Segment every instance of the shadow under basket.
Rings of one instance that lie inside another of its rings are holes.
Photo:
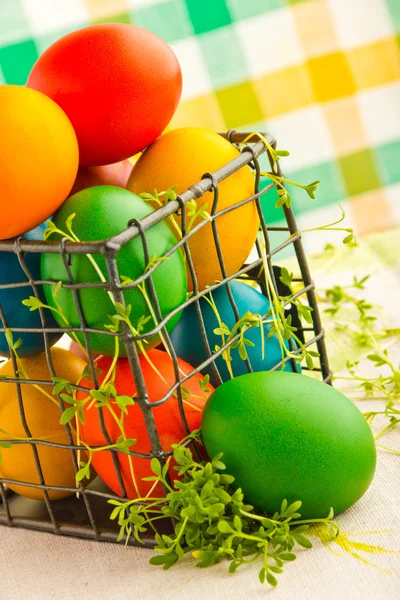
[[[185,205],[211,191],[214,199],[211,215],[215,246],[222,274],[226,274],[216,223],[224,215],[218,212],[218,185],[240,169],[250,167],[254,173],[254,194],[248,198],[243,198],[228,210],[236,210],[250,201],[256,205],[260,222],[259,235],[251,259],[238,270],[202,291],[193,283],[194,292],[179,308],[195,303],[205,294],[234,280],[244,279],[252,281],[267,296],[266,279],[259,274],[263,264],[263,252],[272,282],[278,295],[290,297],[291,291],[279,280],[280,268],[275,262],[291,251],[297,262],[298,277],[292,280],[296,286],[295,296],[311,308],[312,323],[303,322],[289,298],[285,307],[286,315],[291,314],[293,323],[297,328],[296,335],[306,347],[319,353],[313,375],[330,385],[331,377],[315,292],[301,240],[292,209],[284,206],[275,209],[277,216],[275,220],[284,222],[284,226],[268,226],[263,213],[263,203],[267,197],[275,204],[277,197],[273,182],[265,187],[260,186],[262,170],[259,163],[260,156],[274,168],[269,150],[257,134],[238,133],[232,130],[222,136],[242,150],[239,156],[213,173],[208,174],[179,196],[140,220],[127,223],[126,229],[113,238],[99,242],[33,241],[21,237],[17,240],[0,241],[0,259],[2,253],[15,253],[26,276],[23,282],[0,284],[0,290],[26,285],[27,295],[36,295],[43,282],[33,279],[24,261],[25,253],[60,254],[65,265],[67,281],[65,287],[71,289],[75,299],[77,314],[82,316],[77,289],[95,287],[93,283],[76,284],[68,267],[70,255],[102,254],[107,268],[107,280],[103,286],[104,293],[111,293],[116,301],[125,306],[124,288],[121,284],[116,257],[121,248],[136,237],[142,241],[144,257],[148,257],[146,231],[175,214],[181,222],[182,238],[171,251],[184,252],[190,274],[195,273],[188,243],[194,232],[185,233]],[[7,484],[23,483],[0,478],[0,524],[101,541],[116,542],[119,532],[118,522],[110,521],[109,499],[120,500],[98,477],[87,485],[80,484],[77,493],[63,500],[50,501],[47,492],[53,487],[46,485],[41,470],[37,448],[43,441],[28,438],[25,443],[31,446],[37,468],[39,483],[29,485],[43,490],[44,501],[32,500],[18,495],[7,488]],[[135,339],[121,325],[120,342],[124,346],[138,394],[135,400],[142,410],[152,450],[145,458],[157,457],[162,463],[171,452],[163,452],[152,409],[145,405],[146,388]],[[57,376],[50,354],[48,335],[58,330],[50,327],[31,329],[16,326],[9,328],[0,303],[0,332],[10,328],[16,338],[21,331],[42,332],[49,370],[52,376]],[[76,473],[78,469],[77,452],[86,448],[74,444],[68,422],[65,426],[70,443],[68,447]],[[177,358],[164,322],[153,328],[152,335],[163,332],[177,371]],[[160,263],[141,277],[148,280],[151,299],[157,315],[160,306],[152,284],[152,275]],[[22,407],[23,403],[21,388],[30,381],[23,380],[17,372],[16,360],[10,349],[15,371],[17,393]],[[94,358],[86,334],[86,344],[89,366],[95,383],[96,379]],[[166,518],[158,522],[158,530],[163,533],[171,530],[172,522]],[[179,375],[176,381],[176,390],[181,409],[180,414],[185,422]],[[208,366],[215,362],[215,357],[206,341]],[[151,531],[142,538],[145,546],[154,546]],[[79,331],[84,335],[91,331],[81,318]],[[120,481],[119,464],[114,451],[113,458],[115,468]],[[277,142],[270,136],[264,135],[271,147],[275,148]],[[293,371],[299,370],[294,358],[285,358],[291,361]],[[204,341],[206,333],[200,316],[199,323]],[[66,327],[58,331],[69,333],[77,330]],[[232,307],[235,312],[235,300],[228,290]],[[203,364],[193,369],[194,374],[202,371]],[[60,417],[65,407],[60,397]],[[128,543],[138,544],[132,535]],[[251,363],[246,361],[247,369],[251,371]],[[282,361],[272,368],[277,369],[282,365]],[[276,174],[282,175],[278,164]],[[184,421],[184,429],[189,432],[188,426]],[[244,140],[249,144],[242,148]],[[59,491],[71,491],[60,487]]]

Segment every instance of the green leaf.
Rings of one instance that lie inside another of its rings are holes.
[[[119,514],[120,514],[122,509],[120,508],[122,507],[118,506],[114,508],[109,518],[111,519],[109,520],[115,520]]]
[[[125,536],[125,525],[124,525],[122,526],[121,526],[119,534],[117,540],[117,542],[119,542],[123,540]]]
[[[289,193],[286,188],[277,188],[277,193],[279,197],[278,201],[275,203],[275,207],[278,208],[284,205],[286,205],[289,209],[291,205],[291,198]]]
[[[115,308],[117,312],[118,315],[122,317],[125,317],[126,313],[126,308],[119,302],[115,302]]]
[[[302,502],[300,501],[296,501],[289,505],[287,509],[286,510],[285,514],[288,516],[292,514],[297,512],[301,507],[302,506]]]
[[[58,378],[53,377],[52,380],[57,382],[55,386],[53,388],[52,392],[54,395],[58,395],[66,386],[68,382],[65,380],[61,380],[57,381],[57,379]]]
[[[118,447],[121,452],[128,453],[130,452],[130,448],[136,444],[138,440],[131,438],[127,438],[127,439],[117,442]]]
[[[306,355],[306,364],[309,370],[313,370],[314,366],[313,360],[310,354],[308,352]]]
[[[296,560],[296,555],[293,553],[280,553],[278,557],[287,562],[288,562]]]
[[[57,298],[59,297],[61,288],[63,284],[61,280],[52,287],[52,292],[53,298]]]
[[[311,324],[313,323],[312,314],[311,316],[312,309],[311,307],[303,306],[303,310],[301,312],[303,317],[307,323]]]
[[[310,184],[304,187],[307,193],[311,199],[315,199],[315,192],[317,189],[320,182],[321,181],[315,181]]]
[[[121,286],[126,286],[131,284],[134,283],[134,280],[126,276],[123,275],[120,277],[121,281]]]
[[[269,572],[267,572],[266,577],[267,581],[272,587],[276,587],[278,584],[278,582],[276,578]]]
[[[83,424],[85,424],[85,415],[84,413],[82,404],[79,404],[77,413],[79,421]]]
[[[161,476],[161,464],[159,460],[157,458],[153,457],[151,460],[151,469],[157,476]]]
[[[239,561],[232,561],[230,564],[228,569],[229,573],[235,573],[237,569],[242,563]],[[209,564],[213,564],[211,561]],[[214,554],[215,556],[215,553]]]
[[[123,502],[118,500],[110,499],[106,502],[108,502],[108,504],[118,506],[122,506],[123,504]]]
[[[188,388],[184,386],[180,386],[181,391],[183,399],[185,400],[189,398],[191,395],[191,394]]]
[[[286,267],[282,267],[279,279],[284,284],[290,288],[291,288],[294,275],[293,273],[289,273],[289,272]]]
[[[90,477],[90,470],[89,472],[88,467],[87,465],[78,470],[75,477],[77,482],[78,482],[82,481],[85,477],[89,479]]]
[[[265,581],[266,577],[266,573],[265,568],[262,568],[259,572],[258,577],[261,584],[263,584]]]
[[[218,523],[218,530],[222,533],[226,534],[230,534],[234,532],[233,531],[231,527],[227,521],[226,521],[223,520]]]
[[[140,334],[142,332],[146,324],[150,321],[151,321],[152,317],[149,315],[146,316],[142,315],[138,320],[137,326],[137,330]]]
[[[343,240],[343,244],[348,244],[353,241],[354,237],[354,233],[350,233],[350,234],[346,236]]]
[[[154,254],[149,260],[149,261],[145,269],[146,272],[154,267],[155,267],[161,262],[168,260],[169,258],[168,256],[156,257],[158,256]]]
[[[178,197],[177,196],[173,188],[171,188],[164,192],[164,197],[167,202],[173,200],[174,200]]]
[[[301,534],[293,534],[293,536],[297,543],[301,546],[305,548],[312,548],[312,543],[308,538]]]
[[[74,418],[77,408],[76,406],[72,406],[64,411],[60,419],[60,424],[65,424],[69,422]]]
[[[166,570],[173,566],[177,561],[179,557],[177,553],[175,552],[168,552],[170,553],[164,555],[167,559],[163,567],[164,570]],[[151,558],[150,561],[152,560]]]
[[[7,449],[12,448],[13,444],[11,442],[5,441],[0,441],[0,447],[3,448]]]
[[[241,343],[238,348],[238,352],[240,357],[244,362],[247,358],[247,351],[245,345],[246,344]]]
[[[241,531],[242,529],[242,521],[238,515],[235,515],[233,520],[233,524],[236,529],[236,530]]]
[[[69,215],[65,222],[65,225],[68,231],[71,232],[72,227],[72,223],[75,217],[76,217],[76,213],[73,213]]]
[[[291,533],[292,535],[298,533],[303,533],[303,532],[308,530],[309,529],[309,525],[307,524],[303,525],[300,525],[296,527],[297,528],[291,530]]]
[[[204,379],[199,379],[199,383],[200,387],[203,392],[207,393],[211,390],[207,387],[208,385],[210,380],[210,376],[211,375],[207,374],[202,378]]]
[[[222,485],[229,485],[233,483],[235,479],[233,476],[225,474],[221,474],[220,477],[220,481]],[[226,469],[225,465],[224,466]]]
[[[359,289],[365,289],[364,283],[370,278],[370,275],[368,275],[362,278],[363,279],[358,280],[356,276],[354,276],[353,281],[353,287],[355,287]]]
[[[103,403],[105,399],[103,393],[98,390],[92,389],[90,391],[90,396],[99,402]]]
[[[331,507],[328,514],[326,518],[329,519],[333,519],[335,512],[334,514],[334,510],[333,507]]]
[[[231,501],[231,497],[229,493],[222,489],[217,487],[217,488],[214,489],[214,493],[218,498],[219,500],[225,504],[227,504]]]
[[[372,353],[372,354],[367,355],[367,359],[374,362],[382,362],[382,357],[380,355]]]
[[[47,220],[46,223],[47,227],[44,232],[43,234],[43,238],[45,242],[56,230],[56,227],[52,221],[51,220]]]
[[[13,346],[13,350],[16,351],[22,344],[22,339],[20,338],[18,338],[16,342],[15,342]]]
[[[189,506],[181,510],[181,517],[184,518],[188,517],[189,518],[193,516],[196,512],[197,509],[195,505],[189,505]]]
[[[76,400],[70,396],[66,394],[62,393],[63,394],[60,394],[61,399],[65,402],[69,404],[75,405],[77,404],[77,400]]]
[[[5,331],[5,334],[6,340],[10,347],[13,347],[13,342],[14,344],[13,338],[13,334],[11,330],[7,328]]]
[[[35,297],[30,295],[29,299],[22,300],[22,304],[30,308],[31,313],[32,312],[39,309],[44,307],[45,309],[45,305],[39,300]]]
[[[162,554],[164,555],[160,555],[154,556],[149,559],[149,563],[152,565],[163,565],[167,563],[171,562],[171,561],[168,554]]]
[[[132,397],[123,395],[121,396],[117,396],[116,398],[116,402],[119,407],[124,408],[122,407],[130,406],[135,404],[135,402]]]

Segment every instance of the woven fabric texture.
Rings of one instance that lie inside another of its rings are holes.
[[[90,24],[104,22],[132,23],[153,31],[171,44],[181,63],[184,79],[182,102],[172,122],[172,126],[196,125],[220,131],[230,128],[268,131],[277,137],[280,147],[291,150],[291,156],[284,161],[285,172],[290,178],[303,183],[318,179],[322,181],[316,202],[312,203],[301,190],[293,189],[294,207],[297,215],[313,210],[319,221],[329,219],[338,202],[345,208],[349,223],[361,234],[388,228],[400,220],[400,2],[395,0],[249,0],[1,0],[0,5],[0,83],[24,84],[34,61],[53,41],[69,31]],[[276,215],[271,211],[270,220],[276,220]]]

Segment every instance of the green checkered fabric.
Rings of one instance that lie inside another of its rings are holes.
[[[300,190],[293,188],[293,202],[302,226],[306,226],[318,216],[318,222],[339,214],[338,201],[345,207],[349,223],[359,234],[390,227],[400,220],[400,0],[278,0],[4,0],[0,4],[0,83],[24,84],[34,61],[53,41],[70,31],[91,24],[105,22],[131,23],[149,29],[171,44],[181,63],[184,79],[182,102],[170,126],[196,125],[219,131],[230,128],[269,131],[278,139],[279,146],[292,152],[282,165],[288,177],[303,183],[318,179],[322,180],[318,195],[314,203]],[[263,202],[270,222],[276,220],[272,198],[267,195]]]

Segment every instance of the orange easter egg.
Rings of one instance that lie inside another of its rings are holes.
[[[140,356],[140,363],[148,394],[150,403],[157,403],[167,395],[166,401],[153,407],[153,415],[162,447],[165,452],[171,451],[172,445],[180,442],[187,434],[182,419],[176,392],[169,392],[176,381],[174,363],[165,351],[154,349],[148,352],[148,357]],[[145,495],[153,488],[153,483],[143,479],[152,475],[150,459],[125,454],[117,452],[117,458],[128,497],[132,498]],[[183,409],[189,430],[193,431],[200,428],[203,408],[209,396],[215,390],[211,384],[204,385],[204,376],[199,373],[194,373],[184,383],[189,393],[183,402]],[[151,451],[151,445],[142,410],[137,402],[133,405],[128,405],[124,420],[124,428],[127,438],[137,440],[130,450],[146,455]],[[104,436],[99,410],[89,402],[85,404],[85,421],[81,428],[82,439],[90,446],[106,446],[108,442]],[[100,478],[118,495],[123,495],[110,451],[94,452],[92,464]],[[118,358],[114,382],[118,394],[137,397],[137,389],[127,358]],[[106,430],[113,443],[121,436],[121,427],[116,423],[115,416],[121,419],[121,408],[112,400],[113,410],[105,406],[102,413]],[[102,383],[112,363],[112,358],[104,356],[96,362],[96,367],[101,371],[97,380]],[[193,366],[178,358],[180,376],[190,375],[193,371]],[[173,460],[168,471],[172,480],[177,478]],[[164,493],[159,483],[153,491],[154,496]],[[91,388],[93,383],[82,380],[81,384]],[[88,395],[83,392],[78,392],[78,398],[83,399]]]
[[[148,147],[133,167],[126,189],[138,194],[143,192],[152,193],[155,188],[160,192],[175,186],[176,193],[181,194],[200,180],[203,174],[215,171],[239,156],[239,151],[223,137],[211,131],[194,127],[186,127],[172,130],[164,134]],[[259,223],[256,203],[252,201],[218,217],[216,223],[222,256],[227,274],[232,275],[240,269],[250,253],[256,240]],[[191,237],[188,243],[190,250],[199,289],[203,289],[214,281],[223,277],[217,253],[212,226],[209,222]],[[245,166],[219,184],[219,195],[217,212],[226,210],[254,194],[254,176],[248,166]],[[214,197],[212,192],[206,192],[197,201],[197,210],[202,207],[211,213]],[[191,218],[187,209],[187,227],[194,227],[202,221],[203,217]],[[189,290],[193,289],[191,276],[188,270]],[[180,218],[175,217],[176,225],[180,225]]]
[[[68,196],[77,174],[79,155],[77,139],[71,123],[61,108],[52,100],[40,92],[20,86],[4,85],[0,87],[0,206],[1,210],[0,227],[0,239],[7,239],[21,234],[34,228],[52,215]]]

